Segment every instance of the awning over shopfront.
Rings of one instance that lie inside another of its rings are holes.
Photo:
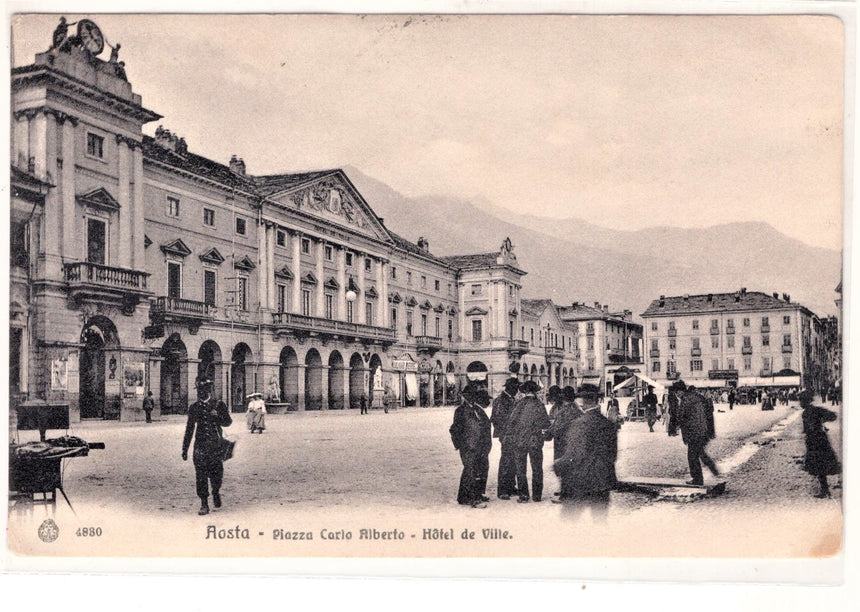
[[[692,380],[687,384],[694,386],[698,388],[723,388],[729,386],[729,380],[709,379],[704,379],[702,380]]]
[[[773,377],[741,377],[738,382],[738,386],[751,386],[755,387],[776,386],[801,386],[800,376],[775,376]]]
[[[634,372],[632,376],[621,383],[613,387],[613,391],[616,391],[634,383],[637,379],[655,388],[655,390],[665,390],[666,387],[662,384],[641,373]]]
[[[585,385],[591,385],[599,387],[601,382],[601,377],[584,377],[579,383],[580,386]]]

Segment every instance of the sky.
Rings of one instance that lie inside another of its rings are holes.
[[[576,217],[602,226],[636,229],[658,226],[701,227],[739,221],[765,221],[787,235],[815,246],[841,250],[843,171],[843,27],[838,18],[823,16],[557,16],[255,15],[92,15],[111,45],[119,41],[129,80],[146,107],[165,116],[160,124],[185,138],[191,151],[226,164],[232,153],[244,158],[249,174],[265,174],[353,166],[408,196],[445,195],[486,202],[515,211],[556,218]],[[24,65],[48,47],[58,15],[13,16],[13,66]],[[143,128],[151,135],[158,122]]]

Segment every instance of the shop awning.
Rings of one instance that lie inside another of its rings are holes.
[[[417,399],[418,395],[418,382],[416,373],[411,372],[407,372],[404,376],[405,383],[406,389],[406,399],[411,401]]]
[[[655,390],[665,390],[665,386],[645,375],[640,373],[634,372],[632,376],[621,383],[613,387],[613,391],[620,389],[634,383],[637,379],[640,380],[646,384],[655,388]]]
[[[601,377],[585,377],[579,382],[580,386],[585,384],[597,386],[600,386]]]
[[[800,376],[776,376],[772,377],[741,377],[738,382],[738,386],[752,386],[756,387],[775,386],[799,386],[801,383]]]

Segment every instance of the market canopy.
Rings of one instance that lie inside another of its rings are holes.
[[[651,386],[656,390],[666,390],[665,386],[657,382],[645,375],[634,371],[633,376],[613,387],[613,392],[632,384],[638,379]]]

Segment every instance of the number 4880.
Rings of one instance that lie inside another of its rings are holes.
[[[76,532],[76,536],[81,537],[98,537],[102,535],[102,527],[79,527]]]

